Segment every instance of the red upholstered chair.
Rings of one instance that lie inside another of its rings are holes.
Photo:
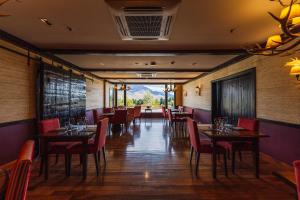
[[[113,112],[113,108],[103,108],[103,113],[112,113]]]
[[[295,171],[295,175],[297,187],[297,190],[298,200],[300,200],[300,160],[296,160],[298,161],[294,161],[293,163]]]
[[[7,189],[5,195],[5,200],[25,200],[30,176],[31,172],[32,161],[34,148],[34,141],[30,140],[28,140],[22,147],[18,157],[17,161],[10,174]]]
[[[190,166],[192,163],[193,153],[195,152],[196,163],[195,172],[197,176],[198,171],[199,161],[201,152],[202,153],[207,153],[211,154],[212,153],[212,149],[211,142],[208,140],[200,140],[197,124],[195,121],[190,118],[187,119],[187,124],[191,146],[190,161]],[[225,174],[227,177],[227,162],[226,149],[220,146],[217,146],[217,153],[222,153],[224,156],[224,168]]]
[[[162,108],[162,114],[164,122],[166,122],[166,119],[167,121],[169,117],[168,112],[167,112],[165,107],[164,106],[160,107]]]
[[[111,118],[111,123],[114,125],[121,125],[122,127],[122,132],[123,130],[123,124],[124,126],[127,122],[127,110],[120,109],[116,109],[118,110],[115,110],[115,113],[114,117]]]
[[[129,125],[130,127],[131,122],[134,121],[134,116],[135,108],[128,108],[127,111],[127,117],[125,126],[126,128],[126,132],[128,128]]]
[[[104,118],[98,122],[97,127],[95,139],[93,141],[89,141],[88,148],[88,154],[94,154],[94,157],[96,168],[97,177],[99,174],[99,169],[100,155],[102,150],[104,161],[105,165],[106,163],[105,149],[106,135],[108,127],[109,120],[108,118]],[[70,163],[68,163],[69,169],[68,169],[70,174],[71,170],[71,166],[72,154],[82,154],[84,150],[83,148],[84,148],[82,144],[78,144],[68,148],[67,152],[68,150],[69,159],[68,159]]]
[[[234,175],[235,171],[235,155],[238,150],[239,154],[240,160],[242,160],[242,156],[241,152],[244,151],[252,151],[252,143],[250,142],[219,142],[221,143],[217,143],[227,149],[227,151],[230,151],[231,153],[232,165],[232,172]],[[258,120],[254,119],[244,118],[240,118],[239,117],[237,126],[245,129],[246,130],[253,131],[257,131],[258,129]]]
[[[186,120],[186,118],[183,118],[175,117],[172,112],[171,109],[168,109],[168,113],[169,125],[171,126],[173,134],[172,134],[173,136],[181,129],[183,133],[184,127],[184,123]],[[177,129],[177,124],[179,127],[179,129]]]
[[[101,115],[99,111],[97,110],[99,109],[93,109],[93,112],[94,124],[97,124],[99,120],[103,119],[103,117],[101,117]]]
[[[48,154],[56,154],[56,161],[57,163],[59,153],[60,154],[64,154],[65,156],[65,160],[67,159],[66,150],[69,147],[73,145],[77,144],[77,142],[53,142],[49,143],[50,148],[48,150]],[[60,128],[60,123],[58,118],[53,118],[55,119],[51,119],[41,120],[39,123],[39,133],[42,135],[47,133],[47,132],[56,130]],[[41,157],[40,174],[41,175],[43,171],[44,163],[44,155],[43,155],[45,148],[43,144],[43,141],[40,141],[40,153]],[[65,163],[65,164],[67,168],[67,163]]]
[[[135,106],[134,109],[134,122],[135,124],[135,120],[138,119],[139,119],[140,122],[141,120],[141,106],[139,105],[140,106]]]

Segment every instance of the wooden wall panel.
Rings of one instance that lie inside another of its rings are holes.
[[[103,108],[104,106],[103,97],[104,93],[103,89],[104,85],[104,81],[98,80],[90,81],[92,80],[87,79],[86,82],[86,109],[89,110],[96,108]]]
[[[176,98],[175,103],[176,101],[176,106],[182,106],[183,104],[183,86],[180,84],[176,84],[177,89],[176,92]]]
[[[255,67],[256,69],[256,109],[257,117],[277,121],[279,121],[296,124],[300,124],[300,82],[295,79],[297,78],[289,76],[289,68],[284,66],[287,61],[294,57],[300,57],[300,53],[286,57],[281,57],[277,56],[273,57],[254,56],[228,67],[191,82],[184,85],[184,89],[188,95],[183,97],[183,105],[202,109],[211,110],[211,81],[218,79]],[[194,87],[201,84],[202,88],[201,96],[194,95]]]
[[[37,63],[31,61],[29,67],[27,64],[27,58],[8,51],[0,48],[0,109],[0,123],[29,119],[35,118],[35,85],[36,69]],[[2,45],[4,43],[0,43]]]

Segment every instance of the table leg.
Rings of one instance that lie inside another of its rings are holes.
[[[260,161],[259,146],[259,139],[255,139],[253,142],[254,150],[255,158],[253,159],[255,159],[254,163],[255,161],[255,172],[256,178],[259,178],[260,174],[260,166],[259,168]]]
[[[212,175],[215,180],[216,178],[216,170],[217,166],[216,153],[216,141],[214,140],[212,140]]]
[[[44,173],[45,171],[44,177],[46,181],[48,178],[48,143],[49,143],[47,138],[44,138],[44,166],[45,168]]]
[[[83,150],[84,148],[83,157],[83,178],[86,179],[87,175],[87,168],[88,160],[87,156],[88,150],[88,140],[85,139],[83,142],[83,148],[84,146]]]

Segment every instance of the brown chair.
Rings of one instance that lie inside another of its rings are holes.
[[[123,132],[123,125],[126,125],[127,121],[127,110],[121,110],[117,109],[116,111],[115,109],[115,114],[111,119],[110,121],[112,125],[121,125],[121,129]]]
[[[300,160],[296,160],[298,161],[294,161],[293,163],[295,171],[295,175],[297,188],[298,200],[300,200]]]
[[[5,195],[5,200],[25,200],[30,176],[31,172],[32,161],[34,148],[34,141],[30,140],[28,140],[22,147],[18,157],[17,161],[14,166],[9,177],[9,179],[7,189]]]

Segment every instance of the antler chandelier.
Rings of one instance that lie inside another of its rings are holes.
[[[264,47],[258,44],[254,47],[246,50],[248,53],[256,55],[263,55],[267,56],[278,55],[293,49],[300,44],[299,35],[300,37],[300,4],[296,2],[299,0],[292,0],[288,5],[282,2],[282,0],[277,0],[280,4],[280,5],[284,7],[279,17],[276,16],[270,12],[268,12],[272,17],[272,18],[278,22],[280,27],[282,31],[282,34],[274,35],[270,36],[267,41]],[[269,0],[274,1],[276,0]]]
[[[121,87],[120,85],[119,89],[117,83],[114,87],[115,90],[118,90],[127,91],[131,89],[131,87],[126,85],[123,81],[119,81],[121,82]]]
[[[173,83],[172,82],[171,80],[169,84],[167,84],[167,87],[162,91],[167,92],[175,92],[177,89],[176,85]]]

